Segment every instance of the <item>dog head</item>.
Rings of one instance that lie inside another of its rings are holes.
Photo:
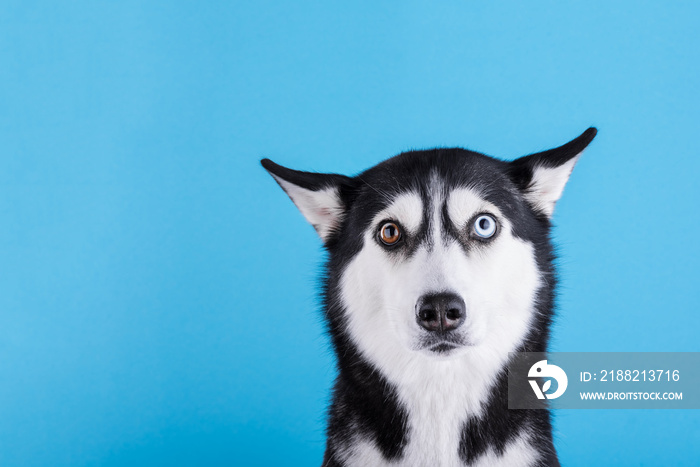
[[[441,149],[406,152],[385,161],[355,177],[295,171],[266,160],[261,162],[317,231],[329,252],[328,273],[325,294],[332,333],[345,335],[367,355],[405,353],[443,359],[480,347],[506,353],[530,338],[534,328],[540,329],[536,341],[546,342],[553,287],[552,249],[549,240],[549,219],[578,158],[597,132],[592,128],[564,146],[506,162],[464,149]]]

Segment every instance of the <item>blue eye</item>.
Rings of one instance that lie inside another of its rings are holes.
[[[491,238],[495,234],[497,225],[495,219],[491,215],[483,214],[478,216],[474,222],[473,228],[475,233],[478,237],[485,238]]]

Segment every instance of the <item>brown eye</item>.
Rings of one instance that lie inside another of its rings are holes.
[[[379,234],[382,242],[386,245],[393,245],[397,243],[401,237],[401,233],[398,226],[392,222],[387,222],[381,226]]]

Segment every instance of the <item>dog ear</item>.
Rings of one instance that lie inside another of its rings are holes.
[[[569,178],[574,166],[582,153],[597,134],[596,128],[591,127],[578,137],[562,146],[546,151],[519,158],[509,163],[509,175],[523,193],[526,199],[535,210],[551,218],[555,204],[561,196],[565,185]]]
[[[261,164],[270,174],[291,199],[307,220],[316,230],[325,243],[339,227],[347,209],[343,196],[344,192],[352,185],[352,179],[343,175],[306,172],[294,170],[279,165],[268,159],[262,159]]]

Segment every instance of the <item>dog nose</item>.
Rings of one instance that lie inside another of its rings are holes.
[[[464,323],[466,314],[466,307],[462,298],[453,293],[439,293],[435,294],[427,294],[418,299],[417,306],[417,323],[423,328],[431,332],[446,332],[454,330]]]

